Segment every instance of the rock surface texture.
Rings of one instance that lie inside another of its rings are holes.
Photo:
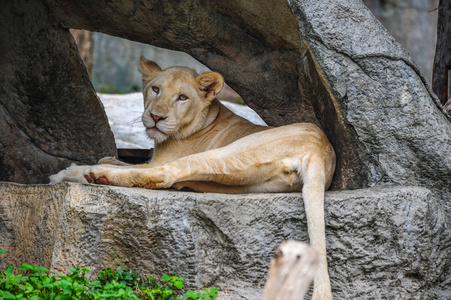
[[[109,128],[104,111],[95,94],[71,34],[54,20],[44,3],[34,0],[32,1],[2,1],[2,8],[0,12],[0,180],[28,183],[47,182],[50,174],[73,163],[94,163],[103,156],[116,154],[113,136]]]
[[[95,270],[118,266],[117,257],[126,266],[140,271],[182,275],[191,289],[217,285],[222,291],[222,299],[260,299],[273,252],[282,242],[291,239],[308,242],[305,214],[300,194],[252,194],[244,195],[204,194],[70,184],[28,186],[4,183],[0,185],[0,246],[9,253],[0,257],[0,268],[7,263],[32,263],[47,266],[55,273],[67,271],[70,266],[87,266]],[[330,276],[335,299],[447,299],[450,295],[447,271],[450,266],[451,236],[444,210],[428,189],[421,187],[387,186],[361,190],[326,193],[326,230]]]

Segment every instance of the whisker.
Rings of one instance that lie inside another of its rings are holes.
[[[142,117],[140,116],[128,122],[126,122],[126,125],[134,125],[140,123],[142,123]]]

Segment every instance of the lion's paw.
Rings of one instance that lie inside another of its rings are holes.
[[[79,166],[72,164],[71,166],[63,170],[56,174],[49,177],[50,181],[50,184],[56,184],[64,181],[71,182],[86,184],[87,183],[94,183],[98,184],[109,185],[110,183],[106,175],[104,175],[103,168],[96,166]]]
[[[97,175],[92,172],[88,172],[90,173],[84,175],[85,179],[90,183],[102,184],[103,185],[109,185],[110,183],[107,177],[105,176],[95,176]]]
[[[172,186],[175,181],[173,176],[169,176],[168,172],[165,168],[161,167],[146,169],[124,169],[116,166],[110,165],[78,166],[73,163],[71,166],[50,177],[50,184],[56,184],[65,181],[80,183],[91,183],[105,185],[114,185],[127,187],[160,188],[168,188]]]
[[[78,166],[74,164],[71,164],[71,166],[49,177],[50,181],[50,184],[55,184],[60,183],[64,181],[79,183],[88,183],[84,175],[89,166]]]

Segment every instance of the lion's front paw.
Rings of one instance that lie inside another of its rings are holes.
[[[64,181],[79,183],[88,183],[84,175],[89,166],[78,166],[74,164],[71,165],[71,166],[49,177],[50,180],[50,184],[55,184],[60,183]]]
[[[115,166],[111,165],[95,165],[85,169],[84,176],[85,180],[89,183],[105,185],[112,185],[127,186],[127,180],[124,180],[122,173],[127,170],[122,170]]]
[[[71,166],[65,169],[54,175],[50,176],[50,184],[56,184],[65,181],[85,184],[88,183],[94,183],[98,184],[109,185],[110,183],[106,175],[104,175],[103,169],[96,166],[79,166],[72,164]]]
[[[109,185],[110,183],[107,177],[105,176],[95,176],[97,175],[92,172],[88,172],[90,173],[84,175],[85,179],[90,183],[102,184],[103,185]]]
[[[129,187],[135,186],[134,183],[134,177],[130,169],[126,168],[122,168],[118,166],[108,165],[95,165],[85,170],[84,177],[87,182],[90,183],[105,185],[109,185]]]

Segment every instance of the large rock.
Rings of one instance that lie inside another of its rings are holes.
[[[145,272],[184,276],[190,289],[211,286],[219,286],[224,299],[260,299],[268,268],[274,250],[284,241],[290,239],[308,241],[305,214],[300,193],[233,195],[146,190],[142,189],[70,184],[28,186],[4,183],[0,185],[0,246],[9,253],[0,257],[0,268],[10,264],[31,263],[47,266],[53,273],[66,272],[70,266],[87,266],[94,270],[117,266],[119,261],[129,268]],[[428,189],[420,187],[387,186],[361,190],[326,193],[326,231],[330,274],[334,299],[442,299],[451,297],[451,287],[449,270],[451,259],[451,233],[443,208]]]
[[[447,186],[451,179],[451,161],[447,155],[443,155],[451,145],[451,125],[436,98],[432,93],[414,63],[401,46],[395,41],[372,15],[370,11],[357,1],[333,1],[328,5],[323,6],[314,1],[293,2],[292,6],[294,13],[298,18],[301,32],[310,48],[304,59],[304,71],[314,67],[319,70],[320,78],[306,74],[303,78],[311,84],[316,85],[326,82],[326,86],[332,102],[339,107],[339,122],[344,122],[345,132],[353,142],[351,151],[359,157],[357,170],[365,169],[365,175],[361,176],[359,172],[350,172],[355,176],[366,177],[366,184],[374,185],[382,181],[391,181],[401,183],[416,183]],[[436,177],[428,175],[433,173],[442,178],[438,184]],[[450,205],[447,201],[443,201],[443,205]]]
[[[60,27],[56,22],[42,1],[2,1],[2,8],[0,12],[0,180],[27,183],[48,182],[48,175],[73,163],[94,163],[103,156],[115,154],[115,144],[102,107],[94,92],[69,30]]]

